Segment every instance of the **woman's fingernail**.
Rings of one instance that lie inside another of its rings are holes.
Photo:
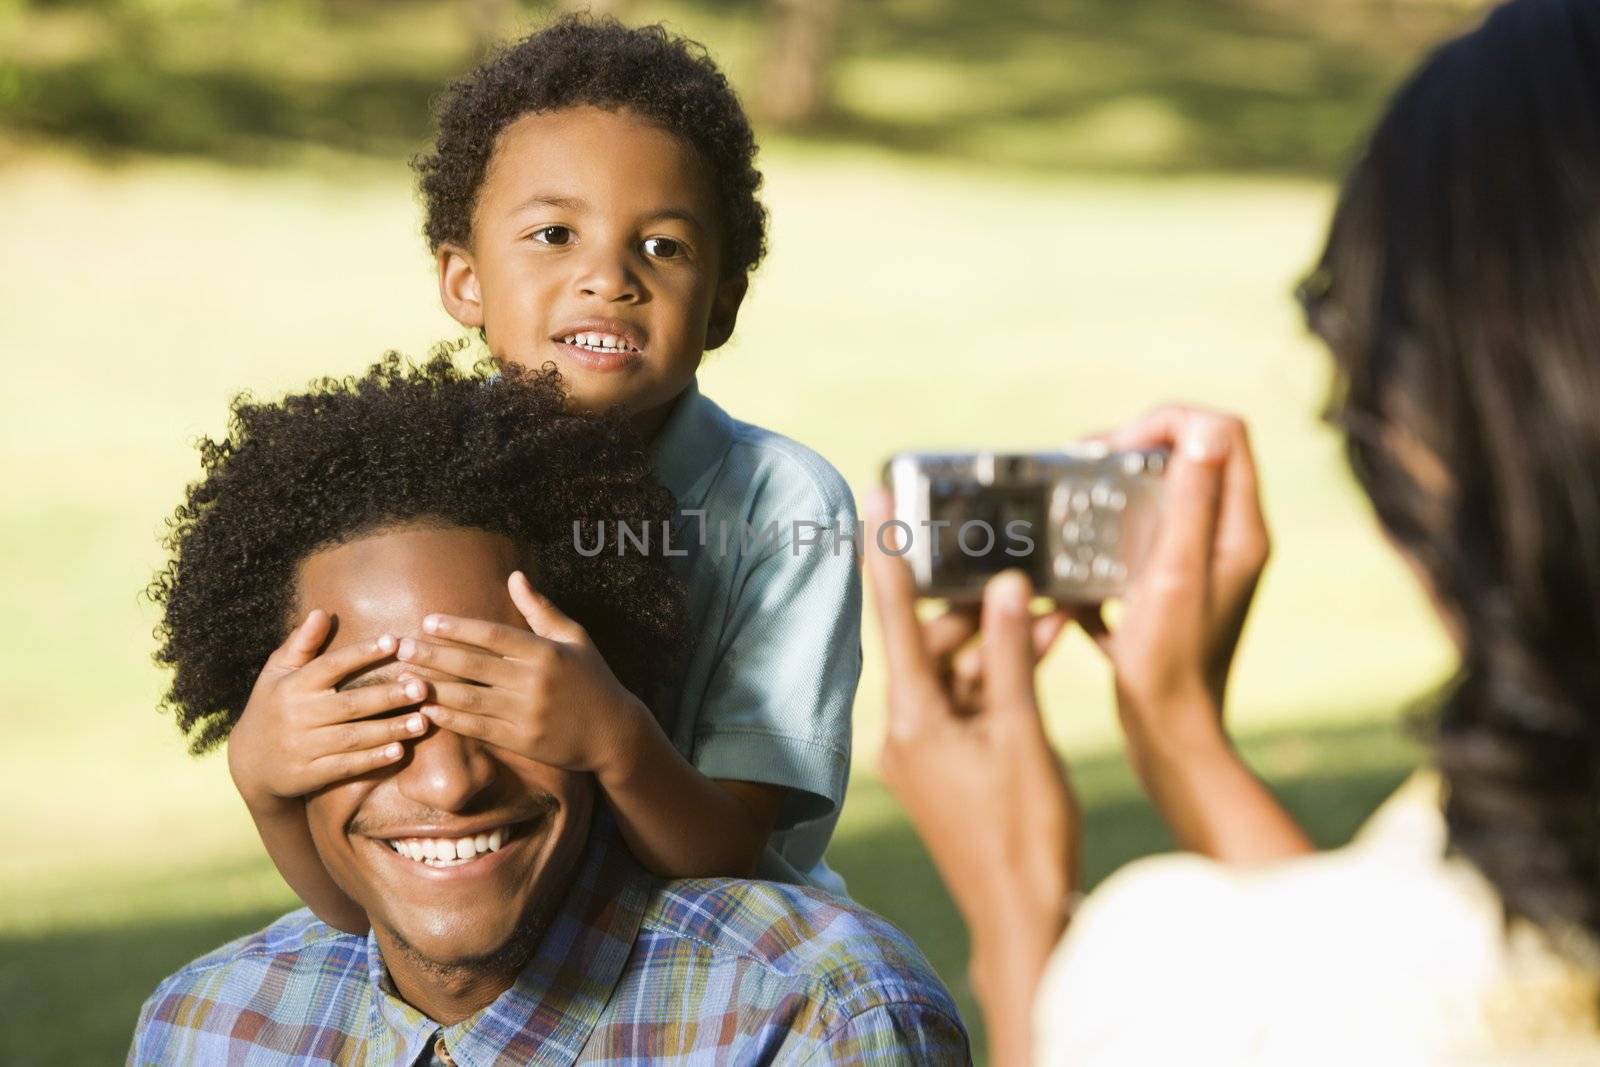
[[[407,638],[400,641],[398,648],[398,656],[403,659],[412,657],[416,650],[416,645],[413,639]]]
[[[992,594],[999,609],[1008,613],[1021,613],[1025,611],[1028,603],[1028,584],[1024,575],[1018,571],[1012,570],[1003,572],[991,580]]]
[[[402,748],[400,744],[394,743],[386,747],[384,751],[385,756],[391,759],[399,758]]]
[[[404,687],[404,691],[407,696],[414,700],[420,700],[425,696],[426,690],[422,683],[415,680],[411,680],[406,683]]]
[[[426,632],[433,633],[440,632],[444,626],[442,618],[437,615],[429,615],[423,621],[423,627]]]
[[[393,653],[395,646],[395,639],[392,635],[384,634],[378,637],[376,643],[378,649],[383,652],[388,653]]]
[[[1184,438],[1183,452],[1190,459],[1197,462],[1208,462],[1214,460],[1222,455],[1224,446],[1220,432],[1211,426],[1196,429]]]
[[[422,716],[418,715],[413,715],[407,720],[406,727],[409,733],[420,733],[424,727],[424,721]]]

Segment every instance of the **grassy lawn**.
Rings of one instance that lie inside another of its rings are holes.
[[[0,447],[8,477],[0,508],[0,576],[15,612],[0,650],[7,685],[0,885],[0,1062],[110,1062],[122,1053],[138,1002],[173,967],[291,906],[230,789],[222,759],[189,760],[170,722],[152,710],[162,681],[148,662],[153,612],[136,595],[158,563],[161,522],[194,469],[190,439],[219,428],[233,390],[280,391],[317,374],[354,371],[387,346],[415,352],[454,332],[437,307],[407,184],[397,168],[353,166],[337,176],[150,161],[107,170],[42,152],[0,171],[0,197],[10,206],[0,310],[10,381],[0,400]],[[1314,250],[1331,192],[1302,181],[1048,179],[953,164],[910,163],[855,150],[783,150],[768,158],[775,239],[734,343],[703,368],[703,387],[739,415],[805,439],[838,464],[859,492],[872,483],[881,456],[900,446],[991,443],[1044,447],[1177,396],[1233,409],[1252,420],[1278,546],[1245,644],[1231,713],[1252,758],[1326,843],[1339,843],[1417,758],[1397,730],[1397,707],[1438,680],[1448,663],[1442,639],[1403,570],[1387,553],[1315,413],[1325,381],[1322,357],[1301,336],[1286,292]],[[915,935],[966,1005],[963,935],[916,842],[872,775],[884,684],[873,635],[857,715],[858,768],[833,856],[859,898]],[[1087,643],[1073,639],[1044,672],[1050,721],[1084,796],[1089,880],[1168,843],[1119,756],[1105,672]]]

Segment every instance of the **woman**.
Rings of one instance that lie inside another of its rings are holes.
[[[1345,185],[1320,265],[1302,289],[1310,326],[1332,350],[1336,385],[1331,414],[1345,434],[1350,462],[1390,538],[1426,587],[1460,651],[1459,671],[1437,710],[1431,769],[1406,784],[1347,848],[1321,854],[1232,751],[1221,719],[1229,667],[1269,547],[1247,438],[1238,420],[1193,409],[1167,408],[1105,437],[1112,446],[1172,446],[1162,527],[1112,634],[1094,611],[1076,615],[1111,660],[1130,762],[1187,855],[1135,862],[1073,908],[1078,824],[1070,789],[1041,729],[1031,672],[1063,617],[1029,618],[1026,579],[1002,574],[987,589],[980,620],[954,614],[919,624],[905,566],[881,551],[870,559],[892,679],[883,771],[922,834],[972,933],[972,974],[997,1063],[1600,1062],[1600,569],[1600,5],[1591,0],[1512,0],[1474,31],[1441,47],[1397,95]]]

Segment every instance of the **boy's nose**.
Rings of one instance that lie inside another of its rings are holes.
[[[607,302],[636,302],[642,297],[642,287],[637,276],[624,255],[610,251],[591,254],[582,263],[576,281],[576,286],[581,295],[595,297]]]

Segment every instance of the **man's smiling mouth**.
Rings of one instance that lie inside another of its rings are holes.
[[[449,868],[465,866],[496,852],[526,835],[529,830],[538,820],[524,820],[457,837],[430,836],[383,838],[379,842],[401,857],[432,868]]]
[[[499,850],[505,842],[505,831],[498,828],[489,833],[456,839],[430,838],[412,838],[388,841],[389,845],[397,854],[434,867],[460,866],[472,861],[476,856]]]

